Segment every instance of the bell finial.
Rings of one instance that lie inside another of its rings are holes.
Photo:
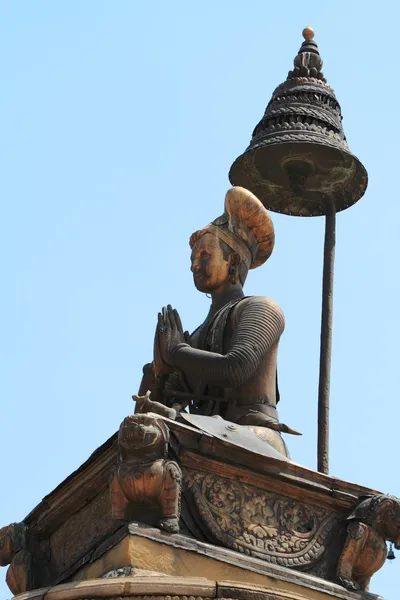
[[[323,64],[322,58],[320,56],[318,47],[314,39],[315,32],[311,26],[306,26],[303,30],[302,34],[304,38],[304,41],[297,55],[294,60],[294,69],[288,73],[288,80],[302,77],[319,79],[320,80],[326,82],[322,72],[321,71]]]

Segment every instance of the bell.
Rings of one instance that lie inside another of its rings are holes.
[[[387,556],[387,560],[394,560],[396,558],[393,549],[393,545],[391,542],[390,545],[389,550]]]
[[[321,71],[323,63],[311,27],[306,27],[303,31],[304,41],[294,61],[294,69],[288,73],[287,80],[276,88],[261,120],[255,128],[250,144],[243,154],[237,158],[231,167],[229,177],[231,183],[249,189],[262,201],[266,208],[276,212],[298,216],[317,216],[327,214],[327,196],[334,204],[337,212],[345,209],[357,202],[364,194],[367,186],[367,173],[361,162],[350,152],[343,132],[341,110],[333,90],[327,83]]]

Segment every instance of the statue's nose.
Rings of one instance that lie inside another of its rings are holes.
[[[191,266],[191,271],[194,273],[198,272],[200,270],[200,266],[198,264],[194,263]]]

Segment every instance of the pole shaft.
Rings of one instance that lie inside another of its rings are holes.
[[[325,228],[324,255],[322,301],[321,334],[320,361],[318,403],[318,471],[323,473],[328,474],[329,470],[329,410],[330,386],[332,335],[333,293],[335,248],[336,234],[336,209],[333,200],[327,198],[327,208]]]

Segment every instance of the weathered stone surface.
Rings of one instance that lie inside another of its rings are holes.
[[[157,577],[96,579],[89,581],[69,583],[16,596],[13,600],[86,600],[96,598],[101,598],[105,600],[235,600],[362,600],[383,600],[376,596],[369,594],[356,594],[352,592],[341,592],[338,586],[323,590],[318,590],[311,587],[306,588],[300,585],[296,587],[285,582],[274,582],[273,586],[254,585],[222,580],[216,581],[189,577],[179,577],[169,578],[161,576]]]

